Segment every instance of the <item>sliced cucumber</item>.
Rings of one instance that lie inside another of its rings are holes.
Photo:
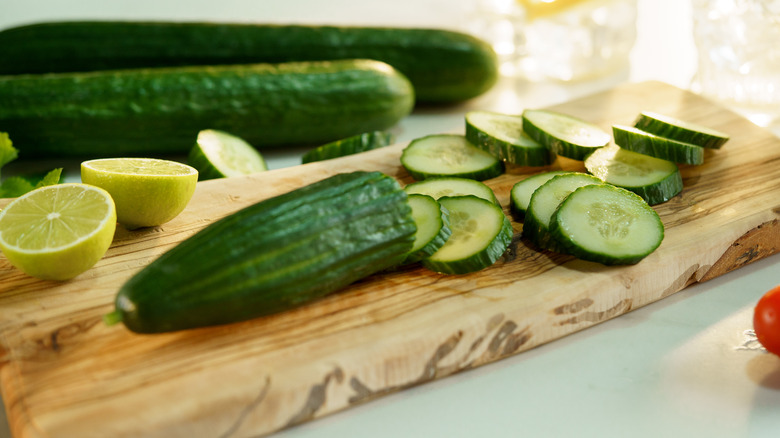
[[[498,158],[470,143],[463,135],[451,134],[435,134],[413,140],[403,151],[401,157],[401,163],[415,180],[422,180],[427,178],[445,176],[453,176],[472,179],[481,181],[501,175],[504,169],[503,164]]]
[[[444,245],[452,233],[449,224],[449,212],[436,200],[428,195],[416,194],[409,194],[408,201],[412,209],[412,216],[417,227],[414,244],[409,254],[404,261],[405,264],[415,262],[428,257],[433,254]]]
[[[219,130],[207,129],[199,132],[197,137],[196,144],[190,151],[187,160],[191,166],[197,169],[199,173],[199,180],[204,180],[244,175],[266,171],[267,165],[261,153],[241,138]]]
[[[561,202],[572,192],[581,186],[604,183],[593,175],[577,172],[571,172],[555,176],[537,188],[531,196],[525,216],[525,221],[523,225],[523,236],[541,248],[557,251],[561,250],[551,236],[549,230],[551,218]]]
[[[386,146],[390,144],[394,141],[395,137],[392,133],[381,131],[374,131],[357,135],[328,143],[312,149],[305,153],[302,157],[302,163],[305,164],[311,162],[319,161],[346,156]]]
[[[446,196],[456,196],[473,195],[489,201],[498,205],[499,203],[492,189],[482,182],[466,178],[454,177],[438,177],[415,182],[407,185],[404,189],[408,194],[412,194],[416,193],[428,195],[436,199]]]
[[[493,265],[503,254],[511,243],[513,232],[511,223],[499,206],[476,196],[470,196],[444,197],[439,199],[440,204],[449,211],[450,226],[452,234],[444,245],[432,255],[421,262],[425,267],[436,272],[451,274],[463,274],[477,271]]]
[[[615,144],[621,147],[635,152],[678,163],[697,165],[702,164],[704,160],[704,148],[691,144],[662,137],[646,132],[634,127],[619,125],[613,125],[613,135]]]
[[[558,155],[577,160],[582,160],[595,149],[606,146],[611,139],[609,134],[596,125],[568,115],[546,110],[525,110],[522,115],[524,131],[533,139]]]
[[[653,112],[644,111],[639,114],[634,126],[639,129],[655,135],[707,148],[716,149],[721,148],[729,139],[729,135],[710,128],[678,119]]]
[[[678,166],[673,162],[630,151],[615,145],[612,145],[599,149],[585,159],[584,164],[589,173],[608,183],[630,190],[640,196],[650,205],[656,205],[667,201],[681,192],[683,188],[682,178]]]
[[[535,190],[543,184],[558,175],[569,173],[569,171],[550,171],[546,172],[540,173],[531,176],[515,184],[510,191],[510,212],[519,220],[523,219],[532,195]]]
[[[487,111],[471,111],[466,114],[466,137],[470,142],[506,162],[522,166],[547,166],[555,160],[555,155],[549,150],[527,135],[523,130],[522,116],[501,114]]]
[[[566,252],[579,258],[609,265],[620,264],[635,264],[655,250],[662,242],[664,235],[664,227],[657,213],[637,195],[627,190],[607,184],[585,186],[575,190],[563,201],[554,214],[550,226],[550,233]]]

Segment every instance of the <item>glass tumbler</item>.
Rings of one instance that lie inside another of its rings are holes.
[[[692,84],[693,90],[722,103],[762,126],[770,126],[780,123],[780,0],[692,0],[694,39],[698,53],[698,68]]]
[[[628,68],[630,51],[636,39],[636,22],[637,0],[475,0],[476,4],[469,16],[468,30],[492,43],[501,61],[501,72],[506,75],[523,77],[532,80],[546,80],[573,81],[594,79]]]

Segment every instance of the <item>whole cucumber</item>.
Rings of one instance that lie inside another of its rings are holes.
[[[87,21],[70,22],[44,22],[7,29],[0,32],[0,74],[64,72],[168,66],[282,62],[365,58],[383,61],[393,66],[409,78],[415,87],[418,102],[457,102],[477,96],[490,89],[497,79],[496,54],[488,43],[467,34],[441,29],[216,23],[189,22]]]
[[[22,157],[92,157],[187,154],[200,129],[222,130],[242,138],[257,147],[320,144],[368,131],[388,129],[411,112],[414,105],[414,91],[408,79],[386,63],[373,60],[340,60],[329,61],[211,66],[195,66],[98,71],[94,72],[0,76],[0,131],[7,132],[18,146]]]
[[[412,247],[416,228],[406,194],[395,179],[379,172],[354,172],[339,174],[282,195],[262,201],[215,222],[163,254],[124,284],[116,296],[115,311],[106,316],[106,322],[122,321],[127,328],[137,333],[158,333],[237,322],[294,308],[323,297],[371,274],[400,263]]]

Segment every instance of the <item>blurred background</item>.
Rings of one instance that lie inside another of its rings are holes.
[[[616,86],[620,82],[660,81],[699,93],[716,100],[780,135],[780,0],[409,0],[375,1],[337,0],[324,1],[302,0],[131,0],[82,0],[69,2],[58,0],[1,0],[0,5],[0,29],[42,21],[101,19],[161,20],[439,27],[472,33],[491,42],[500,56],[502,77],[495,89],[471,101],[447,107],[419,108],[396,127],[397,141],[406,141],[432,133],[463,130],[463,114],[470,109],[487,109],[516,114],[527,108],[548,106]],[[375,421],[383,413],[414,415],[422,403],[435,402],[480,383],[481,388],[517,367],[537,367],[540,376],[551,362],[534,361],[547,346],[491,367],[493,376],[482,370],[431,384],[439,396],[429,394],[429,385],[394,396],[375,407],[361,408],[354,423],[327,420],[321,433],[338,436],[355,424]],[[610,339],[609,328],[643,331],[639,321],[649,317],[642,308],[632,314],[553,344],[572,345],[584,337],[598,344]],[[708,288],[725,297],[729,283],[739,276],[776,270],[777,261],[769,260],[693,289]],[[303,148],[263,152],[271,169],[299,164]],[[598,369],[606,362],[602,357],[578,373],[589,373],[585,381],[608,379],[615,368]],[[51,168],[53,163],[14,163],[3,169],[4,175]],[[670,297],[655,319],[684,312],[680,298]],[[307,426],[284,434],[291,436],[326,436]],[[78,180],[77,163],[55,163],[66,168],[68,179]],[[752,278],[758,292],[772,285],[767,275]],[[579,418],[592,426],[610,425],[611,419]],[[629,390],[647,390],[652,382],[637,381],[628,385]],[[573,416],[578,406],[562,401],[561,412]],[[492,418],[484,409],[473,411],[476,418]],[[731,305],[745,305],[758,298],[751,296]],[[693,338],[701,326],[684,327]],[[0,438],[9,436],[6,426],[0,422]],[[712,436],[720,436],[716,425],[707,429]],[[642,362],[642,352],[635,353],[632,360]],[[482,395],[508,397],[499,391]],[[685,421],[669,415],[664,416],[685,425]],[[403,409],[394,403],[404,399]],[[718,322],[710,319],[701,325]]]

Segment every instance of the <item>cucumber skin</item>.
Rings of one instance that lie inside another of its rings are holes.
[[[215,129],[229,132],[258,147],[280,147],[292,144],[313,144],[326,142],[368,131],[386,129],[410,113],[414,104],[413,89],[407,78],[384,63],[371,60],[336,61],[222,66],[199,66],[34,75],[0,76],[0,131],[8,132],[17,144],[23,145],[20,155],[26,157],[94,157],[187,154],[201,129]]]
[[[728,137],[720,137],[697,131],[681,127],[668,124],[658,120],[649,115],[644,114],[640,114],[635,122],[634,127],[658,136],[711,149],[719,149],[728,141]]]
[[[628,150],[671,161],[684,164],[699,165],[703,163],[704,159],[704,150],[702,147],[658,136],[651,133],[645,133],[648,135],[637,135],[631,130],[636,128],[614,125],[613,128],[613,136],[615,144]],[[670,150],[668,144],[679,143],[681,147],[676,147]]]
[[[0,32],[0,74],[64,72],[169,66],[234,64],[367,58],[383,61],[393,66],[409,78],[414,85],[419,102],[443,103],[460,101],[476,97],[491,88],[498,79],[497,57],[491,46],[483,41],[467,34],[438,29],[289,25],[190,22],[76,21],[72,22],[46,22],[11,28]]]
[[[412,247],[416,227],[405,193],[394,179],[378,172],[355,172],[333,176],[313,184],[255,204],[213,223],[164,254],[138,273],[122,286],[116,297],[116,310],[127,328],[138,333],[159,333],[238,322],[291,309],[325,296],[371,274],[400,263]]]
[[[301,158],[303,164],[331,159],[367,151],[390,145],[394,141],[395,137],[392,133],[380,131],[373,131],[364,133],[351,137],[328,143],[312,149],[305,153]]]

